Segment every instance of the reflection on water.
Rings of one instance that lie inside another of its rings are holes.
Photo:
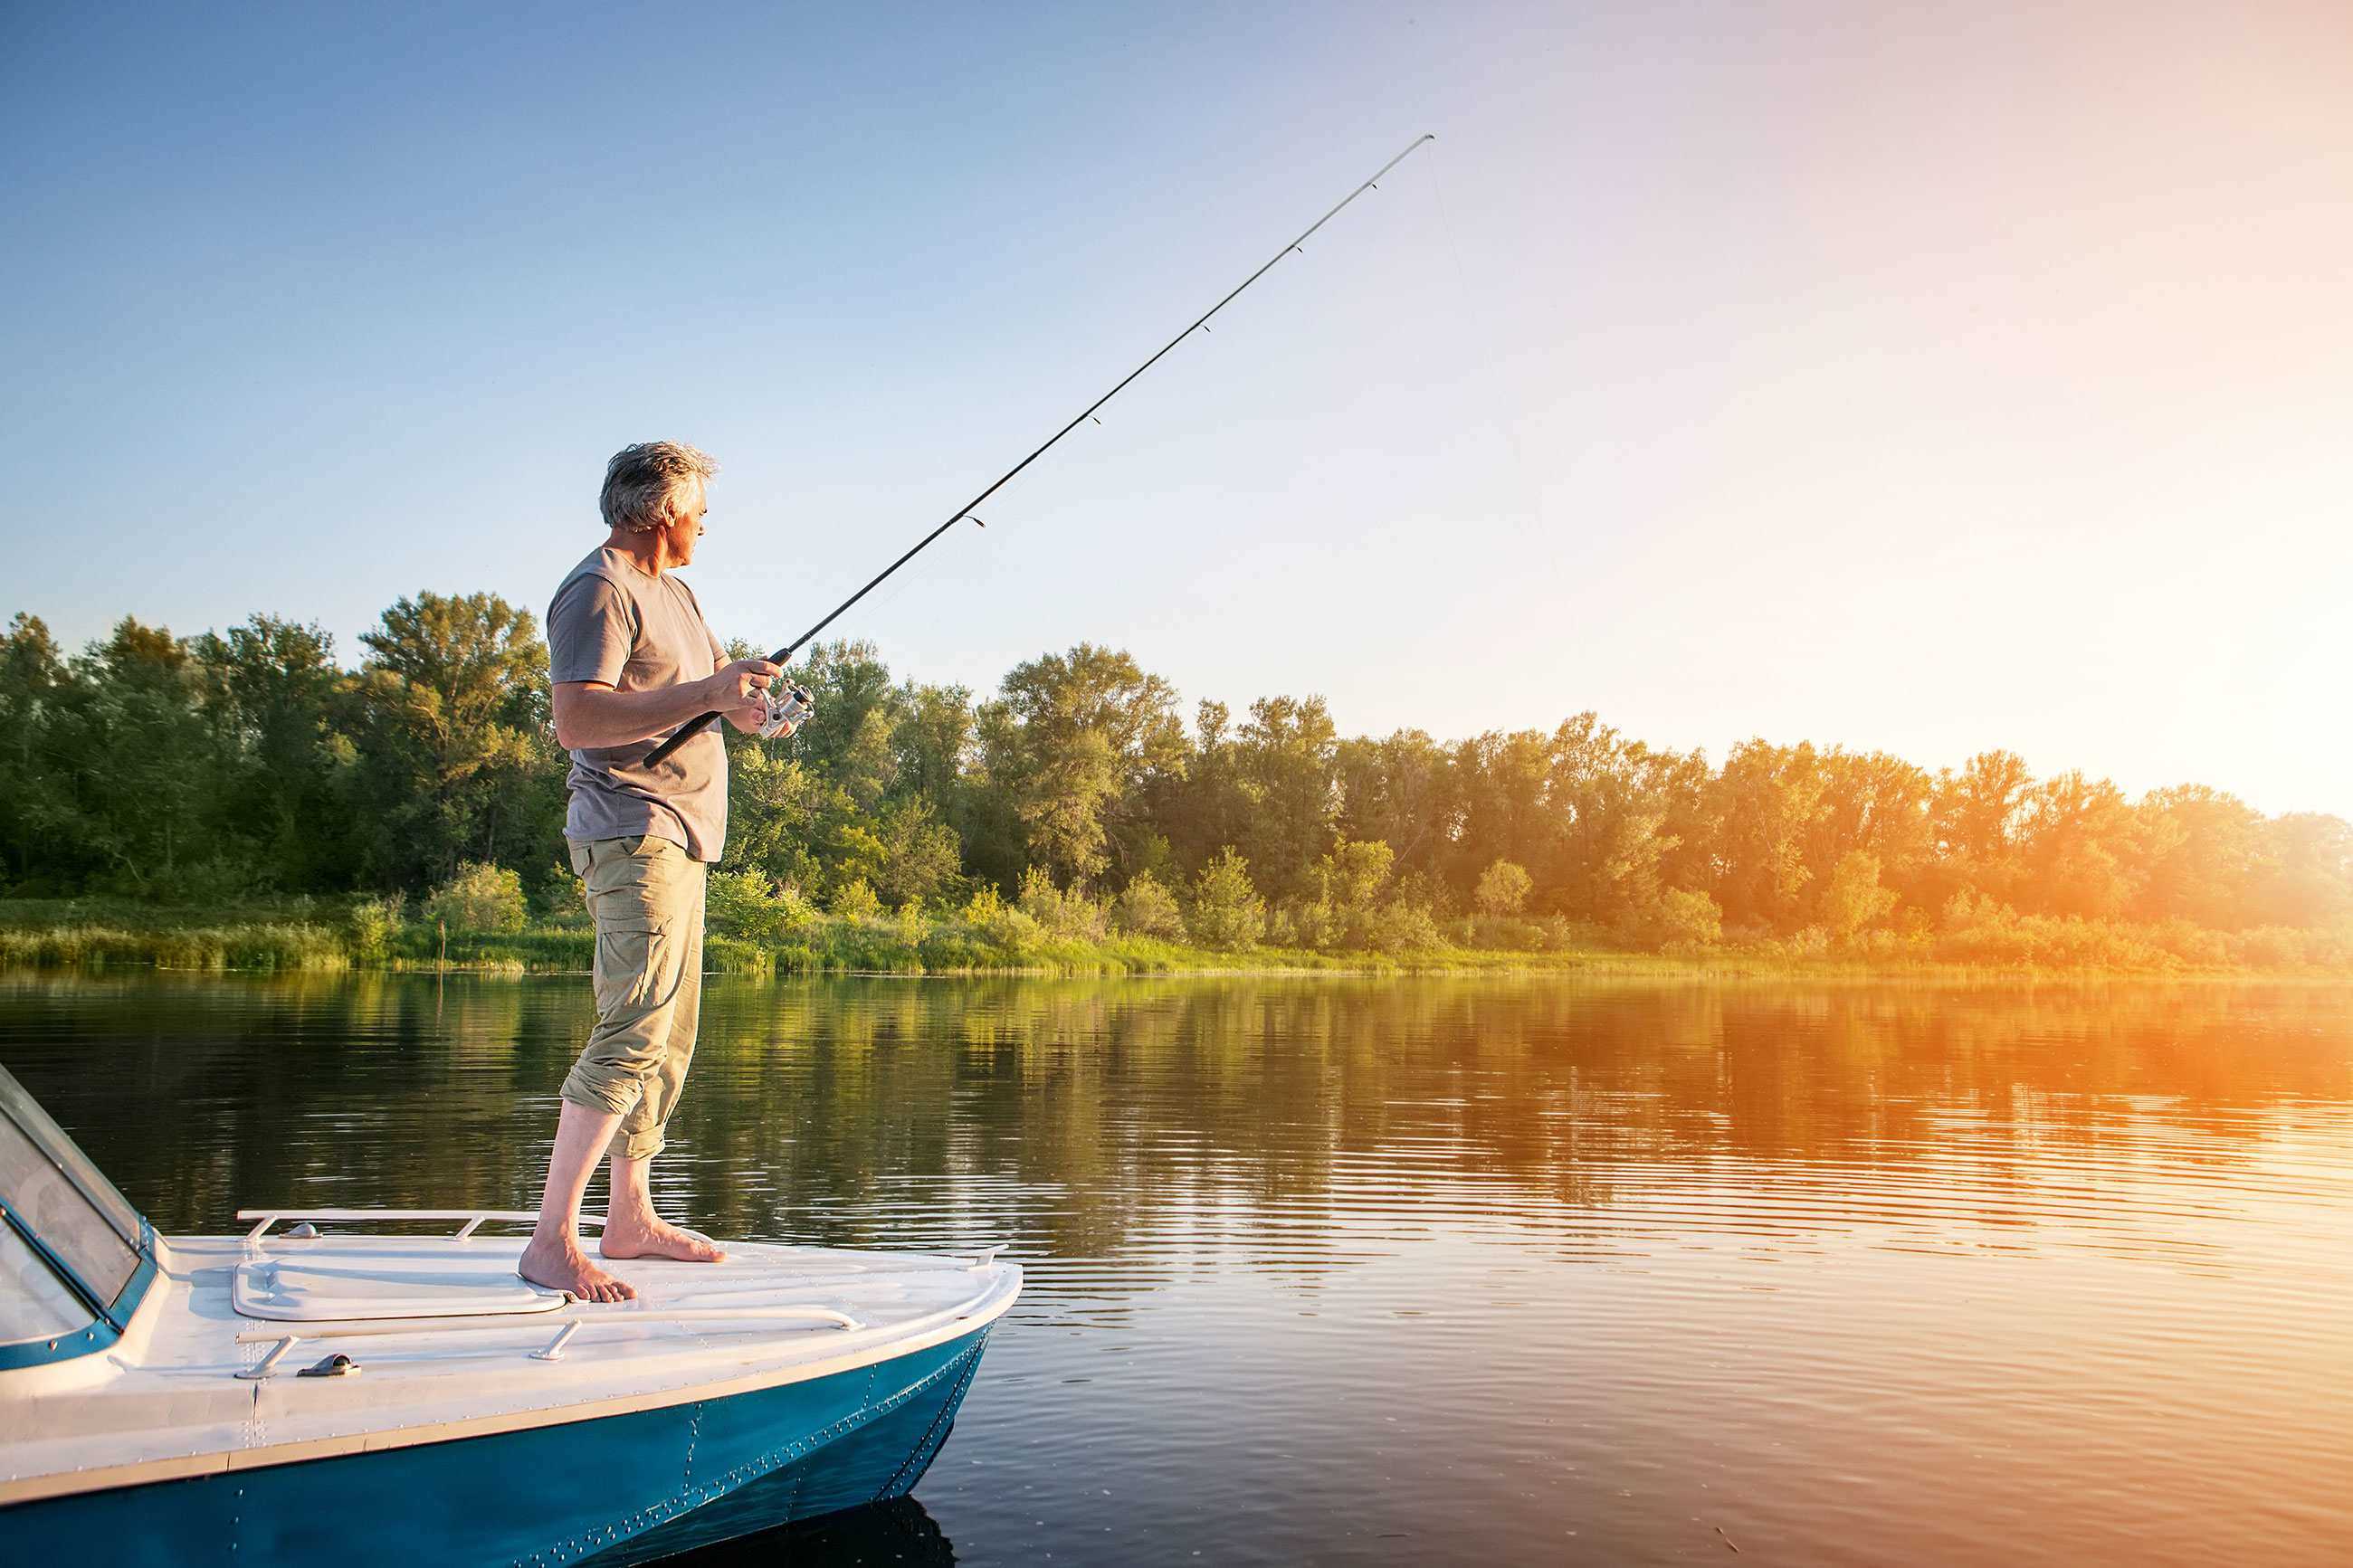
[[[760,1546],[776,1561],[959,1561],[1656,1560],[1728,1553],[1808,1562],[2350,1557],[2353,1313],[2353,991],[2321,987],[1271,980],[711,983],[702,1048],[657,1183],[665,1204],[717,1233],[863,1246],[1010,1241],[1031,1278],[913,1511]],[[223,1231],[241,1204],[531,1206],[561,1079],[589,1016],[586,980],[454,981],[381,976],[208,981],[0,982],[0,1055],[167,1231]]]
[[[959,1561],[955,1548],[919,1500],[910,1497],[828,1516],[751,1537],[714,1544],[660,1560],[664,1568],[796,1568],[807,1564],[888,1564],[913,1568],[944,1568]]]

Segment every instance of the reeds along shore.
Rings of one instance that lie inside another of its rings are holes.
[[[1507,971],[1872,974],[1968,973],[2294,976],[2353,979],[2353,939],[2272,930],[2230,935],[2040,917],[2008,917],[1915,942],[1794,941],[1682,946],[1660,953],[1633,951],[1567,923],[1484,918],[1447,922],[1418,946],[1314,948],[1255,942],[1224,947],[1116,930],[1108,921],[1056,929],[1013,904],[978,911],[807,915],[786,930],[747,931],[735,921],[716,921],[706,943],[706,968],[715,973],[750,974],[1045,973],[1073,975],[1293,971],[1417,973]],[[462,971],[518,973],[586,971],[593,962],[594,931],[578,920],[494,931],[451,929],[444,920],[385,920],[373,900],[220,921],[198,910],[95,907],[0,900],[0,968],[99,971],[134,968],[205,972]]]

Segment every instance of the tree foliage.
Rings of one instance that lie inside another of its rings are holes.
[[[2353,826],[2315,813],[2268,817],[2217,789],[2186,784],[2131,799],[2109,782],[2070,772],[2038,780],[2016,754],[1994,750],[1935,773],[1883,752],[1745,741],[1720,762],[1631,740],[1584,712],[1555,725],[1441,742],[1420,731],[1345,738],[1314,695],[1198,704],[1186,723],[1174,688],[1120,650],[1087,644],[1018,664],[991,696],[895,677],[870,644],[815,645],[793,673],[818,693],[818,719],[790,741],[765,743],[731,732],[731,826],[713,917],[773,933],[798,928],[820,907],[874,920],[913,906],[955,912],[974,932],[1091,931],[1390,951],[1436,940],[1436,922],[1472,910],[1514,942],[1554,930],[1609,930],[1647,945],[1944,943],[1968,954],[2082,953],[2120,941],[2177,954],[2337,952],[2353,928]],[[562,867],[565,759],[549,731],[546,656],[533,616],[492,596],[423,594],[391,605],[349,669],[319,627],[268,616],[189,638],[127,618],[76,654],[61,649],[39,618],[18,613],[0,635],[0,746],[12,787],[0,795],[0,882],[21,895],[107,893],[178,901],[267,891],[421,898],[472,865],[512,872],[550,910],[576,910],[576,889]]]

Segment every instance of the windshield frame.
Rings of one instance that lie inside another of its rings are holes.
[[[85,1327],[0,1343],[0,1373],[101,1352],[120,1340],[158,1273],[154,1229],[4,1067],[0,1067],[0,1118],[55,1174],[56,1185],[37,1180],[35,1186],[49,1188],[49,1198],[0,1191],[0,1221],[90,1314]],[[88,1206],[91,1217],[135,1255],[132,1268],[111,1294],[102,1293],[65,1260],[19,1205],[22,1195],[56,1201],[68,1194]]]

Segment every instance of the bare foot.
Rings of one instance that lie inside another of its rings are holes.
[[[655,1258],[691,1262],[715,1263],[725,1261],[725,1251],[705,1238],[676,1226],[650,1214],[617,1219],[608,1215],[598,1249],[601,1256],[609,1259]]]
[[[516,1271],[524,1280],[549,1289],[565,1291],[584,1301],[617,1302],[634,1299],[637,1293],[629,1285],[593,1264],[572,1237],[567,1236],[560,1242],[543,1242],[535,1236],[521,1255]]]

